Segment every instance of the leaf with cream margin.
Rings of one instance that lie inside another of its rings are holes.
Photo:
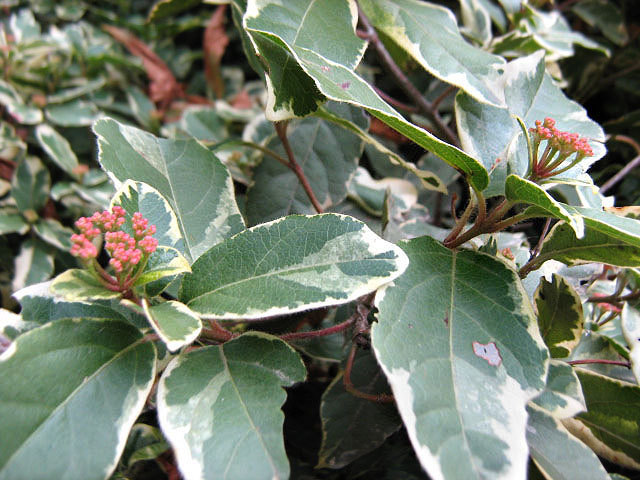
[[[93,127],[98,138],[100,163],[104,169],[121,182],[130,179],[147,183],[158,191],[172,206],[177,218],[185,244],[184,253],[191,262],[214,245],[244,229],[244,223],[235,201],[232,181],[228,171],[215,155],[195,140],[180,140],[162,139],[136,128],[123,125],[112,119],[103,119],[96,122]]]
[[[580,215],[571,215],[565,208],[543,189],[538,185],[528,180],[515,175],[509,175],[506,180],[505,185],[505,195],[508,200],[517,203],[524,203],[536,206],[540,210],[547,212],[547,217],[557,218],[565,221],[574,231],[577,237],[580,238],[584,235],[584,223]]]
[[[204,318],[259,318],[292,313],[304,310],[347,303],[375,290],[400,275],[407,266],[407,257],[399,248],[375,235],[367,226],[351,217],[335,214],[325,214],[313,216],[294,215],[253,227],[210,249],[192,267],[192,274],[184,277],[179,299]]]
[[[535,306],[538,314],[537,318],[542,337],[547,345],[553,358],[563,358],[568,357],[573,349],[578,343],[582,334],[584,317],[581,300],[578,294],[562,276],[554,274],[550,283],[543,277],[534,295]]]
[[[143,307],[145,315],[153,329],[171,352],[175,352],[184,346],[191,344],[198,336],[202,329],[202,324],[198,316],[182,303],[175,301],[169,301],[155,305],[149,305],[148,300],[142,299]]]
[[[451,251],[430,237],[398,242],[409,257],[409,266],[404,274],[382,289],[376,297],[378,322],[371,327],[373,348],[392,388],[397,405],[418,458],[433,480],[480,478],[507,479],[525,479],[529,449],[526,444],[527,402],[545,388],[548,352],[539,334],[531,305],[516,273],[493,256],[468,250]]]
[[[602,465],[596,454],[582,442],[569,433],[559,420],[543,409],[529,404],[527,411],[529,416],[527,428],[527,440],[531,457],[537,466],[547,479],[556,480],[573,480],[578,478],[582,480],[609,480],[609,475]]]
[[[115,194],[111,202],[111,208],[116,205],[122,207],[126,213],[125,217],[127,221],[122,228],[131,235],[133,234],[132,219],[134,212],[140,212],[148,221],[149,226],[155,225],[157,231],[152,235],[158,242],[158,246],[165,246],[174,248],[183,253],[185,249],[184,242],[175,213],[165,198],[155,189],[146,183],[126,180]]]
[[[68,318],[89,318],[119,320],[127,320],[124,316],[110,307],[109,303],[97,301],[85,302],[79,301],[69,302],[54,294],[50,289],[53,280],[24,287],[11,295],[20,303],[21,309],[20,314],[26,322],[36,322],[42,324],[56,320]]]
[[[479,102],[466,93],[457,94],[455,105],[457,123],[461,143],[465,151],[482,163],[489,172],[491,182],[485,193],[485,197],[504,194],[504,186],[508,173],[524,177],[529,165],[527,144],[515,116],[519,116],[527,127],[533,127],[536,120],[551,116],[556,120],[556,127],[561,130],[575,132],[589,139],[595,156],[586,158],[577,165],[558,177],[566,181],[578,178],[594,162],[604,156],[606,150],[604,146],[604,133],[601,127],[587,116],[586,109],[568,98],[545,71],[544,51],[514,60],[504,66],[504,72],[499,78],[496,88],[502,90],[507,107],[501,108]]]
[[[423,187],[432,190],[444,193],[448,193],[446,186],[443,182],[436,174],[430,171],[421,169],[414,164],[405,160],[398,154],[389,149],[372,135],[353,122],[330,111],[323,105],[318,108],[314,115],[337,124],[357,135],[361,139],[377,151],[385,155],[393,165],[398,165],[417,176],[420,180]]]
[[[66,271],[54,278],[51,284],[50,289],[53,294],[61,297],[69,302],[73,302],[91,300],[107,300],[120,297],[121,293],[107,289],[96,277],[87,270],[79,269],[71,269]]]
[[[29,238],[22,242],[19,253],[14,260],[14,275],[12,281],[12,290],[18,290],[23,288],[46,280],[50,278],[54,271],[54,256],[51,251],[52,249],[38,238]]]
[[[488,183],[488,172],[478,161],[459,149],[439,139],[427,131],[408,122],[396,111],[379,97],[372,88],[354,70],[364,52],[365,43],[356,37],[354,29],[357,19],[356,2],[339,0],[324,1],[290,0],[275,2],[267,0],[249,0],[244,18],[244,28],[248,32],[256,50],[269,65],[272,74],[277,73],[281,76],[277,82],[267,76],[268,95],[267,117],[272,120],[282,120],[315,112],[325,97],[331,100],[348,103],[365,108],[371,114],[424,148],[429,150],[465,175],[470,184],[478,190],[484,190]],[[282,73],[283,65],[296,70],[297,76],[296,82]],[[303,89],[300,78],[304,79],[309,85]],[[311,90],[316,92],[315,96],[308,95]],[[328,25],[333,30],[327,31]]]
[[[545,410],[549,414],[558,419],[564,419],[572,417],[586,410],[585,400],[579,380],[573,369],[570,365],[563,361],[551,359],[547,376],[545,389],[530,402]]]
[[[427,71],[442,81],[460,88],[478,101],[498,106],[504,106],[504,99],[500,98],[500,93],[493,90],[492,84],[498,68],[505,65],[504,59],[474,46],[467,42],[460,33],[456,18],[450,10],[439,5],[415,0],[388,0],[384,2],[377,2],[373,0],[360,0],[358,3],[375,28],[383,33],[405,51]]]
[[[62,320],[50,323],[21,335],[0,358],[0,443],[0,479],[26,478],[33,480],[60,478],[83,480],[108,478],[114,469],[124,448],[129,430],[142,410],[154,381],[156,353],[152,342],[140,342],[142,335],[136,328],[124,321]],[[68,461],[83,452],[82,461]]]
[[[159,422],[163,432],[173,447],[179,468],[185,480],[206,479],[286,479],[289,474],[288,460],[285,452],[282,429],[284,416],[280,409],[286,395],[283,389],[305,379],[306,371],[301,358],[289,345],[275,337],[260,332],[250,332],[220,345],[204,347],[178,356],[171,361],[160,379],[157,398]]]
[[[348,186],[349,198],[355,202],[364,210],[368,213],[380,217],[383,215],[387,192],[394,197],[394,204],[397,209],[401,211],[407,211],[417,203],[418,199],[418,192],[414,184],[407,180],[399,178],[391,177],[384,178],[377,180],[372,178],[368,170],[360,166],[356,171]]]
[[[574,231],[563,222],[555,225],[545,239],[539,255],[536,259],[536,264],[540,266],[545,260],[554,259],[571,266],[582,263],[591,262],[600,262],[619,266],[636,267],[640,266],[640,221],[630,218],[621,217],[598,209],[572,206],[559,204],[572,215],[580,215],[583,219],[585,227],[585,234],[583,238],[576,238]],[[534,216],[539,216],[539,207],[529,207],[525,212]]]
[[[630,349],[629,356],[631,363],[631,367],[637,381],[640,383],[640,312],[626,303],[625,303],[622,309],[621,316],[621,325],[624,337]]]
[[[584,442],[598,455],[612,462],[634,469],[640,469],[640,387],[633,384],[613,379],[578,367],[576,371],[580,380],[587,405],[587,411],[572,419],[567,419],[563,422],[569,431]]]
[[[77,179],[77,168],[79,165],[78,160],[68,141],[48,124],[41,124],[36,129],[35,134],[40,145],[52,161],[68,174]]]

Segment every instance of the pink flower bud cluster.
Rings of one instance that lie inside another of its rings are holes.
[[[564,172],[576,165],[585,157],[593,155],[593,151],[586,138],[582,137],[575,133],[561,131],[555,127],[555,120],[547,116],[543,121],[537,120],[534,128],[528,129],[532,133],[533,147],[533,157],[530,169],[530,178],[535,181],[547,178]],[[548,142],[542,154],[538,159],[540,144],[544,141]],[[562,165],[572,154],[577,154],[567,165]]]
[[[155,225],[149,225],[148,219],[144,218],[140,212],[133,213],[132,222],[134,235],[132,236],[121,229],[126,221],[126,213],[122,207],[114,206],[110,211],[96,212],[90,217],[82,217],[74,223],[80,233],[72,235],[71,239],[72,243],[71,254],[86,261],[97,258],[99,252],[92,241],[104,233],[105,248],[111,258],[109,263],[115,272],[120,284],[124,284],[128,276],[143,259],[154,252],[158,245],[158,241],[151,236],[157,231]]]

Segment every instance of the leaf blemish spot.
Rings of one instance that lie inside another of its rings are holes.
[[[320,67],[323,72],[326,72],[330,71],[330,67],[328,66],[322,66]]]
[[[474,354],[479,357],[487,361],[489,365],[498,367],[502,363],[502,359],[500,355],[499,351],[495,343],[491,342],[484,344],[475,341],[472,342]]]
[[[340,84],[340,87],[345,90],[350,87],[350,82],[344,82]]]

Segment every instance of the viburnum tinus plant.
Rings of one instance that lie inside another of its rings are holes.
[[[1,310],[0,403],[0,479],[206,478],[245,479],[326,478],[547,479],[602,478],[640,467],[640,274],[640,226],[636,207],[618,207],[596,187],[588,168],[606,155],[604,130],[561,89],[562,60],[572,57],[576,43],[605,57],[609,48],[574,30],[561,10],[536,2],[461,2],[460,18],[438,3],[409,0],[233,0],[229,5],[234,25],[224,25],[225,6],[215,9],[204,35],[204,79],[198,70],[184,87],[170,70],[183,68],[183,57],[168,65],[134,35],[111,25],[104,28],[142,60],[152,83],[147,90],[155,102],[154,133],[104,115],[92,124],[99,164],[116,192],[77,220],[55,278],[14,291],[20,311]],[[202,24],[192,3],[162,0],[149,12],[149,41],[164,52],[168,34]],[[16,170],[10,202],[22,202],[45,181],[26,159]],[[220,61],[228,41],[225,30],[234,30],[232,46],[259,79],[244,83],[242,68]],[[408,141],[428,152],[414,159]],[[141,32],[138,15],[131,22]]]

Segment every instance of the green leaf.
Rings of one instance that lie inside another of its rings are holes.
[[[212,479],[258,479],[288,478],[289,470],[282,434],[283,415],[280,409],[285,399],[284,387],[305,380],[306,373],[302,361],[292,348],[277,338],[261,333],[251,332],[218,346],[209,346],[178,356],[167,367],[159,383],[158,394],[158,415],[161,428],[173,447],[180,470],[186,480],[203,478]]]
[[[98,301],[84,302],[68,302],[54,295],[50,289],[52,281],[48,281],[23,288],[12,295],[21,305],[21,315],[25,321],[43,324],[51,321],[68,318],[89,318],[119,320],[127,319],[108,305]]]
[[[527,401],[544,388],[548,353],[538,332],[531,305],[516,273],[494,257],[473,251],[451,251],[428,236],[398,243],[409,257],[410,263],[407,271],[377,294],[378,322],[372,326],[372,342],[376,355],[391,386],[401,415],[418,458],[433,479],[501,478],[512,479],[525,477],[528,453],[525,438]]]
[[[30,330],[39,326],[37,323],[24,320],[22,316],[6,309],[0,307],[0,353],[7,349],[12,341],[22,334]]]
[[[407,259],[401,250],[378,237],[362,223],[350,217],[334,214],[313,216],[291,216],[251,228],[214,247],[193,264],[193,273],[184,278],[180,299],[197,313],[207,318],[255,318],[292,313],[303,310],[346,303],[374,290],[398,276],[406,267]]]
[[[554,274],[550,283],[543,277],[535,293],[534,300],[538,316],[538,323],[542,337],[549,349],[552,358],[563,358],[568,357],[573,349],[578,343],[582,334],[583,326],[583,316],[582,301],[577,293],[563,277]]]
[[[218,143],[228,138],[229,134],[226,126],[223,120],[219,115],[216,107],[192,106],[184,110],[182,116],[177,124],[178,127],[189,135],[205,143]]]
[[[382,31],[395,42],[426,70],[434,76],[461,89],[479,101],[497,106],[504,106],[504,99],[491,88],[497,69],[507,63],[500,57],[489,53],[466,42],[459,31],[456,18],[451,11],[439,5],[413,0],[391,0],[384,2],[376,2],[372,0],[362,0],[358,3],[376,29]]]
[[[579,368],[576,371],[581,382],[587,406],[587,412],[581,414],[574,419],[565,420],[565,425],[569,431],[583,441],[599,455],[613,462],[635,469],[640,469],[640,390],[638,386],[617,380]]]
[[[585,226],[585,234],[583,238],[577,239],[572,229],[563,223],[557,224],[546,237],[539,255],[536,260],[538,265],[549,259],[554,259],[569,265],[573,265],[588,262],[599,262],[621,266],[636,267],[640,265],[640,222],[634,219],[622,217],[596,209],[559,204],[573,216],[578,215],[582,216]],[[537,213],[534,206],[529,208],[527,212]]]
[[[130,432],[126,447],[122,457],[121,462],[130,467],[138,461],[151,460],[155,459],[170,448],[159,428],[152,427],[148,425],[139,423],[133,426]]]
[[[545,389],[530,402],[545,410],[549,414],[558,419],[566,419],[586,410],[585,400],[582,391],[578,378],[574,371],[573,367],[563,361],[552,359],[549,365]]]
[[[537,9],[529,5],[525,5],[522,10],[521,20],[518,26],[525,35],[529,35],[535,44],[547,51],[550,60],[556,60],[574,55],[574,45],[579,45],[585,48],[599,51],[609,57],[611,52],[605,47],[587,37],[578,31],[572,29],[568,22],[557,9],[547,12]]]
[[[546,478],[554,480],[572,480],[578,478],[586,480],[609,480],[609,476],[594,452],[568,432],[561,422],[542,409],[531,405],[526,408],[529,415],[527,430],[527,441],[532,459]]]
[[[565,221],[574,231],[577,237],[580,238],[584,235],[584,224],[581,215],[572,215],[558,202],[542,188],[533,182],[515,175],[509,175],[506,180],[505,187],[505,195],[509,201],[520,203],[524,203],[537,206],[537,210],[546,212],[548,217],[557,218]]]
[[[145,314],[151,325],[162,341],[166,344],[168,349],[173,352],[193,342],[198,336],[202,329],[202,324],[198,316],[194,313],[185,305],[176,301],[169,301],[156,305],[151,306],[146,300],[143,300],[143,306]]]
[[[317,468],[330,468],[339,469],[378,447],[392,434],[400,428],[401,422],[394,404],[378,403],[356,397],[345,390],[343,382],[343,372],[340,372],[323,393],[320,414],[322,419],[323,439],[320,451]],[[376,394],[385,393],[388,389],[388,384],[373,355],[369,351],[357,355],[353,365],[351,379],[354,386],[365,393]]]
[[[50,183],[50,176],[48,171],[39,159],[35,157],[27,157],[18,163],[12,182],[12,195],[19,210],[23,213],[30,210],[37,213],[43,208],[48,198]]]
[[[376,180],[372,178],[368,170],[360,166],[356,171],[348,186],[349,193],[349,197],[368,213],[380,217],[383,215],[387,194],[393,196],[393,200],[397,208],[402,211],[406,211],[416,204],[418,199],[418,192],[414,184],[407,180],[393,177]]]
[[[61,90],[57,90],[54,94],[48,95],[46,101],[47,105],[65,103],[99,90],[103,88],[107,83],[107,80],[104,76],[89,80],[81,77],[77,77],[73,80],[85,80],[83,83],[77,86]]]
[[[102,115],[94,103],[89,102],[77,99],[66,103],[48,106],[45,110],[45,115],[48,121],[56,125],[63,127],[85,127],[90,126]]]
[[[5,235],[11,233],[16,233],[23,235],[30,229],[29,225],[20,214],[16,213],[12,213],[8,211],[4,210],[0,210],[0,235]]]
[[[99,159],[103,168],[121,181],[131,179],[148,183],[170,202],[176,215],[185,243],[185,254],[192,262],[212,246],[244,229],[244,224],[234,198],[232,180],[227,170],[213,153],[194,140],[175,140],[161,139],[141,130],[123,125],[111,119],[103,119],[94,124],[100,148]]]
[[[71,176],[75,178],[77,177],[78,160],[68,141],[48,124],[41,124],[36,129],[35,134],[40,145],[54,163]]]
[[[34,16],[33,12],[27,8],[23,8],[9,17],[9,26],[14,37],[13,41],[17,43],[26,43],[38,39],[41,34],[41,29]]]
[[[183,273],[190,272],[191,268],[186,258],[176,249],[170,247],[158,246],[156,250],[151,254],[143,272],[134,283],[138,287],[168,277],[172,277]]]
[[[19,337],[0,358],[0,416],[3,420],[0,429],[0,479],[27,478],[31,480],[61,478],[84,480],[107,478],[113,470],[124,447],[128,432],[144,405],[155,378],[155,349],[152,343],[140,343],[142,336],[135,327],[123,322],[83,320],[60,320],[33,330]],[[82,461],[69,461],[83,451]]]
[[[462,172],[476,189],[483,190],[488,185],[488,176],[485,168],[476,160],[459,149],[440,140],[428,132],[408,122],[377,95],[373,89],[354,70],[364,50],[364,43],[356,37],[354,29],[357,14],[355,4],[336,0],[329,2],[309,2],[305,0],[288,0],[280,5],[266,0],[249,0],[244,20],[244,26],[251,36],[255,48],[270,66],[272,75],[275,68],[283,65],[294,70],[295,80],[279,71],[279,79],[267,77],[269,100],[267,107],[267,117],[272,120],[280,120],[312,113],[325,98],[366,108],[373,115],[426,149],[431,151],[453,167]],[[336,30],[337,34],[328,34],[327,29],[329,25]],[[300,67],[308,77],[301,77]]]
[[[546,117],[553,117],[559,130],[574,132],[593,140],[590,144],[595,155],[586,159],[558,177],[566,180],[577,179],[594,162],[605,154],[603,129],[588,117],[585,109],[567,97],[546,72],[543,51],[514,60],[506,65],[496,87],[502,91],[507,108],[500,108],[479,102],[465,93],[457,94],[455,106],[458,129],[462,146],[473,157],[479,159],[490,174],[491,183],[484,196],[503,195],[506,178],[509,172],[524,178],[529,164],[527,147],[519,125],[513,116],[519,116],[526,126],[533,126],[536,120],[542,120]]]
[[[624,17],[615,3],[605,0],[583,0],[572,6],[571,10],[584,21],[591,26],[598,28],[609,40],[621,46],[628,42],[628,34],[625,23]]]
[[[19,123],[30,125],[34,125],[42,122],[43,118],[42,112],[40,109],[26,105],[20,96],[10,84],[0,80],[0,104],[5,106],[9,114]]]
[[[167,201],[156,189],[145,183],[126,180],[114,195],[110,207],[117,205],[125,209],[127,222],[124,227],[129,229],[128,233],[133,234],[131,220],[135,212],[140,212],[144,218],[148,219],[150,225],[156,225],[156,233],[152,236],[158,241],[158,245],[174,248],[184,254],[184,242],[175,213]]]
[[[624,337],[629,347],[630,351],[629,355],[633,372],[638,382],[640,383],[640,313],[626,302],[622,309],[621,316],[621,325]]]
[[[359,138],[343,128],[318,118],[310,117],[290,124],[287,131],[287,136],[296,161],[302,169],[318,201],[324,209],[336,205],[345,199],[347,194],[347,184],[356,170],[363,148],[363,143]],[[246,213],[249,224],[253,225],[276,219],[291,214],[311,214],[315,211],[301,183],[295,173],[288,167],[271,157],[265,155],[254,171],[253,182],[247,193]],[[333,104],[331,110],[362,128],[368,128],[368,121],[361,110],[344,104]],[[266,147],[286,159],[286,154],[280,139],[276,137]]]
[[[52,293],[65,299],[72,302],[90,300],[106,300],[120,297],[121,293],[116,291],[112,291],[105,288],[91,273],[86,270],[78,269],[70,269],[59,275],[53,281],[50,288]]]
[[[158,0],[153,6],[149,15],[148,20],[150,22],[158,22],[161,20],[169,18],[174,19],[180,13],[201,3],[201,0]]]
[[[388,148],[365,130],[355,123],[330,111],[324,106],[320,106],[314,115],[337,124],[357,135],[360,138],[368,145],[372,147],[378,152],[386,156],[393,165],[398,165],[411,172],[419,178],[423,187],[445,193],[447,192],[446,186],[436,174],[430,171],[419,169],[413,163],[405,161],[402,157]]]
[[[19,254],[15,257],[14,268],[14,275],[11,288],[15,291],[34,284],[41,282],[50,278],[54,270],[54,258],[48,246],[36,238],[29,238],[22,242]]]
[[[43,240],[61,250],[66,251],[70,250],[72,244],[70,239],[74,232],[70,228],[65,227],[56,220],[48,218],[40,219],[34,226],[35,233]]]

